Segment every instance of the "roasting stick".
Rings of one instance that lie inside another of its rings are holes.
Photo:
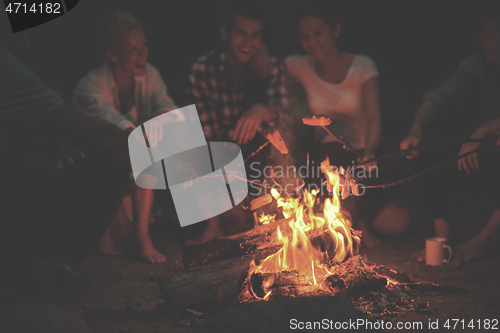
[[[342,144],[344,148],[350,151],[355,154],[357,158],[361,158],[362,157],[361,153],[352,146],[340,136],[338,136],[334,134],[325,126],[321,126],[326,132],[336,140]]]
[[[357,163],[354,167],[355,168],[359,167],[363,165],[382,160],[387,158],[399,156],[404,156],[414,151],[421,151],[433,148],[437,146],[451,144],[460,142],[465,143],[481,143],[485,142],[485,139],[468,139],[466,140],[454,140],[446,142],[439,142],[431,144],[424,146],[420,146],[392,152],[387,153],[362,162]]]
[[[364,188],[386,188],[401,184],[415,179],[433,171],[451,163],[460,159],[478,152],[487,146],[482,146],[469,152],[455,157],[444,162],[440,164],[425,170],[408,177],[389,183],[378,185],[364,186]]]
[[[259,130],[259,134],[260,133],[265,136],[268,140],[267,142],[262,145],[255,151],[251,154],[244,160],[244,164],[245,164],[254,156],[266,146],[270,143],[283,154],[288,154],[288,149],[278,130],[277,129],[273,129],[268,131],[264,133]]]
[[[357,150],[345,140],[342,136],[332,133],[326,126],[331,125],[331,120],[327,115],[317,116],[307,117],[302,119],[304,124],[311,126],[318,126],[322,128],[331,136],[337,141],[342,144],[344,148],[352,152],[359,158],[361,157],[361,153]]]
[[[267,141],[251,154],[244,160],[244,164],[246,164],[248,161],[249,160],[254,156],[261,150],[265,147],[271,142],[269,141]]]
[[[459,155],[440,164],[430,168],[408,177],[389,183],[378,185],[364,186],[364,188],[386,188],[410,181],[431,172],[453,162],[478,152],[489,145],[484,145],[475,149],[463,154]],[[486,142],[490,141],[490,139],[486,139],[480,142]]]
[[[247,179],[236,175],[230,174],[228,177],[240,180],[245,181],[248,183],[256,185],[264,188],[271,189],[276,188],[271,186],[266,185],[263,183],[261,183]],[[214,175],[210,177],[214,177],[223,178],[225,177],[222,175]]]
[[[455,157],[435,166],[410,176],[399,180],[388,183],[377,185],[371,185],[367,186],[363,185],[364,189],[375,188],[386,188],[401,184],[415,179],[433,171],[453,162],[478,152],[493,143],[497,141],[500,137],[500,135],[493,135],[483,139],[471,139],[454,141],[443,143],[437,143],[430,145],[422,147],[418,147],[412,148],[397,152],[386,154],[373,159],[362,162],[354,166],[354,168],[358,167],[361,165],[377,161],[383,158],[391,157],[407,153],[419,149],[423,150],[440,144],[444,144],[462,142],[467,142],[484,143],[486,144],[466,153],[462,154]],[[361,179],[353,178],[356,183]],[[323,185],[327,184],[328,181],[324,181]]]

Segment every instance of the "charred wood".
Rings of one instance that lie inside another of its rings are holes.
[[[220,261],[211,264],[190,268],[168,276],[162,279],[161,284],[161,291],[167,305],[178,307],[184,307],[204,312],[215,308],[224,304],[229,304],[233,302],[235,298],[241,290],[242,284],[247,277],[251,260],[260,260],[277,251],[280,247],[269,247],[246,255]]]
[[[182,253],[182,260],[185,268],[198,266],[247,254],[270,242],[269,235],[276,231],[277,227],[287,225],[289,220],[285,219],[273,223],[256,228],[242,233],[227,237],[218,238],[204,243],[185,246]],[[273,244],[269,244],[271,247]]]

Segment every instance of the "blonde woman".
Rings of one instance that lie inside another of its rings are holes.
[[[102,22],[100,34],[101,50],[104,57],[104,63],[100,68],[90,71],[88,75],[80,80],[75,90],[73,104],[78,110],[90,116],[112,123],[124,131],[127,135],[138,125],[165,112],[177,108],[167,93],[167,88],[158,71],[147,62],[148,48],[143,25],[130,14],[117,12],[110,15]],[[138,243],[141,257],[149,263],[160,263],[166,261],[166,257],[155,249],[148,234],[150,217],[154,196],[152,190],[135,187],[132,191],[131,197],[125,197],[113,220],[124,220],[131,217],[136,227]],[[109,228],[97,245],[105,254],[118,255],[121,251],[114,241]]]

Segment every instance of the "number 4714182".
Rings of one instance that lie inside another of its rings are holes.
[[[34,3],[29,6],[31,4],[21,3],[8,3],[6,8],[6,12],[11,13],[18,14],[37,13],[60,14],[61,4],[59,3],[37,3],[39,4]]]
[[[468,328],[472,329],[497,330],[499,329],[498,324],[498,319],[478,319],[476,320],[472,319],[468,322],[463,319],[462,320],[458,319],[449,319],[444,323],[443,327],[447,329],[464,329]]]

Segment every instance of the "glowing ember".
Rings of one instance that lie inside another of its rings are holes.
[[[331,196],[325,199],[323,213],[315,213],[313,209],[318,192],[314,190],[310,193],[306,190],[301,198],[284,198],[280,196],[279,192],[273,189],[271,194],[277,202],[278,207],[282,212],[285,218],[292,218],[283,229],[277,228],[276,237],[283,246],[278,252],[267,257],[258,266],[252,261],[249,272],[249,276],[259,273],[275,273],[295,271],[306,276],[308,285],[319,285],[328,277],[335,274],[335,265],[356,254],[359,247],[361,233],[354,231],[351,227],[351,221],[344,216],[340,210],[340,203],[339,192],[343,189],[349,191],[349,179],[344,180],[338,173],[334,172],[327,159],[321,165],[322,170],[327,176],[327,182],[328,188],[331,192]],[[270,278],[262,281],[262,288],[266,294],[264,298],[268,297],[271,293],[270,289],[273,284],[272,274]],[[258,219],[264,224],[274,221],[275,216],[263,216]]]
[[[274,223],[275,221],[276,214],[274,215],[268,215],[262,214],[260,215],[262,216],[258,217],[258,221],[259,225],[265,225],[270,223]]]

